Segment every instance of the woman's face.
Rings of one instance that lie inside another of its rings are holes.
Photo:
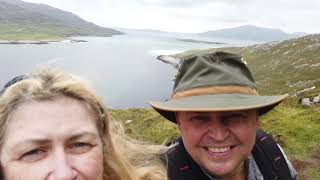
[[[19,105],[10,116],[8,120],[8,127],[5,136],[4,144],[1,149],[0,156],[1,163],[6,180],[65,180],[102,180],[103,170],[103,153],[102,142],[96,126],[95,117],[85,104],[77,100],[66,97],[61,97],[54,100],[48,101],[29,102]]]

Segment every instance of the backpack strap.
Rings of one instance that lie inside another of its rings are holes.
[[[162,162],[166,165],[167,172],[169,180],[210,180],[208,176],[206,176],[204,172],[202,170],[197,163],[195,163],[188,153],[187,153],[185,149],[182,141],[179,137],[176,141],[177,144],[169,150],[164,154],[161,157]]]
[[[292,179],[288,166],[284,157],[279,147],[272,137],[261,129],[259,129],[256,134],[256,142],[253,148],[252,152],[251,152],[258,166],[260,171],[265,179],[268,180],[290,180]]]

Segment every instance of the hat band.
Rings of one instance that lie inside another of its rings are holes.
[[[212,86],[208,87],[205,87],[195,88],[188,90],[177,92],[172,95],[171,99],[178,99],[186,97],[202,95],[217,94],[243,94],[254,95],[258,95],[257,91],[254,89],[249,87],[233,86]]]

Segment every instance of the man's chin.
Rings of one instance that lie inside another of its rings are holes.
[[[229,165],[225,163],[215,163],[213,166],[210,162],[209,166],[204,166],[206,170],[205,171],[209,174],[215,177],[225,177],[229,175],[233,170],[233,168]]]
[[[212,154],[209,154],[209,156],[207,151],[205,155],[205,156],[202,157],[202,162],[198,163],[207,173],[214,176],[215,177],[225,177],[232,173],[235,168],[233,165],[232,159],[230,154],[226,153],[219,154],[212,157]]]
[[[237,164],[232,158],[230,159],[220,160],[222,159],[214,160],[216,159],[204,158],[206,159],[201,159],[203,160],[199,165],[209,174],[218,178],[225,177],[223,178],[230,177],[231,180],[232,178],[238,171],[238,167],[235,165]],[[240,167],[239,171],[241,169]]]

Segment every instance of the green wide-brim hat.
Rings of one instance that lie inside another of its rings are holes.
[[[288,96],[288,94],[276,96],[262,96],[257,93],[255,82],[250,71],[242,57],[239,55],[220,51],[208,54],[197,54],[191,55],[181,60],[176,77],[172,95],[167,101],[161,102],[150,102],[151,106],[164,117],[172,122],[176,123],[175,112],[185,111],[200,112],[207,112],[214,111],[218,112],[225,111],[233,111],[257,109],[261,116],[272,109]]]

